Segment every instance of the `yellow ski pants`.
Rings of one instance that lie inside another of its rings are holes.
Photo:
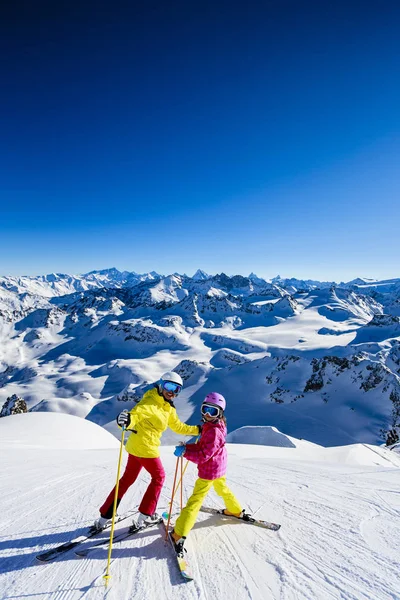
[[[207,480],[198,478],[195,484],[193,492],[178,518],[174,527],[174,530],[177,535],[186,537],[194,525],[199,511],[205,498],[212,486],[217,494],[224,500],[226,509],[233,513],[239,513],[242,509],[238,501],[227,485],[225,476],[212,480]]]

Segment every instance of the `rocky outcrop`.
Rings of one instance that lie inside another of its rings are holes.
[[[131,402],[135,403],[139,402],[142,397],[142,393],[138,391],[138,386],[134,384],[130,383],[124,389],[121,393],[117,395],[117,402]]]
[[[10,397],[8,397],[2,408],[0,412],[0,417],[4,417],[17,414],[26,413],[28,412],[27,406],[25,400],[19,397],[15,394]]]

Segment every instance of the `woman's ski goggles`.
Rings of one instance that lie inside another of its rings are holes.
[[[166,381],[162,383],[162,388],[168,392],[175,394],[173,395],[178,395],[182,389],[182,386],[176,383],[170,381]]]
[[[220,414],[221,409],[218,407],[213,405],[207,404],[203,404],[201,407],[201,412],[203,416],[207,414],[212,417],[218,417]]]

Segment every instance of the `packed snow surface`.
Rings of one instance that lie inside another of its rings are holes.
[[[107,548],[102,546],[85,559],[79,558],[71,551],[52,563],[42,564],[34,559],[37,553],[53,547],[83,532],[97,515],[98,507],[115,482],[119,443],[103,429],[87,421],[60,414],[39,413],[12,416],[2,419],[0,466],[1,471],[0,554],[0,600],[33,599],[56,600],[107,599],[236,600],[395,600],[400,598],[398,541],[400,537],[400,457],[387,449],[359,444],[347,447],[326,448],[290,437],[291,447],[256,445],[250,431],[239,433],[245,444],[228,444],[228,482],[243,506],[257,517],[283,524],[279,532],[263,530],[241,522],[228,523],[201,512],[187,542],[195,582],[185,583],[181,580],[169,545],[165,545],[161,530],[152,528],[113,546],[111,580],[106,593],[102,577],[106,568]],[[161,510],[168,507],[176,461],[172,447],[163,446],[161,455],[167,477],[159,505]],[[120,512],[136,507],[149,481],[148,475],[143,472],[121,502]],[[184,502],[190,494],[196,477],[196,465],[189,464],[184,480]],[[210,506],[221,507],[220,499],[211,492],[206,502]],[[280,431],[273,430],[279,440]]]

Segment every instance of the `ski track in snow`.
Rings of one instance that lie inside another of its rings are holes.
[[[261,518],[282,523],[280,532],[266,531],[241,522],[229,522],[201,512],[187,543],[194,582],[183,582],[169,545],[164,542],[162,527],[151,528],[114,545],[110,570],[111,580],[106,590],[103,582],[108,550],[107,546],[98,547],[85,558],[79,558],[71,551],[50,564],[39,564],[35,558],[37,553],[75,537],[97,516],[98,507],[114,483],[116,450],[54,451],[34,449],[4,451],[1,458],[2,480],[2,509],[0,519],[0,599],[65,600],[129,599],[148,600],[160,598],[186,600],[399,600],[400,589],[398,549],[400,506],[400,470],[392,468],[353,466],[257,457],[258,447],[254,445],[254,458],[242,453],[238,444],[235,453],[229,457],[228,482],[242,504]],[[163,447],[162,454],[167,477],[159,507],[164,510],[168,506],[175,465],[172,448]],[[148,483],[148,475],[143,473],[122,501],[121,513],[137,505]],[[196,478],[196,468],[190,464],[184,479],[184,503],[191,492]],[[221,506],[220,499],[211,491],[206,503],[211,506]],[[91,546],[92,539],[81,547]]]

